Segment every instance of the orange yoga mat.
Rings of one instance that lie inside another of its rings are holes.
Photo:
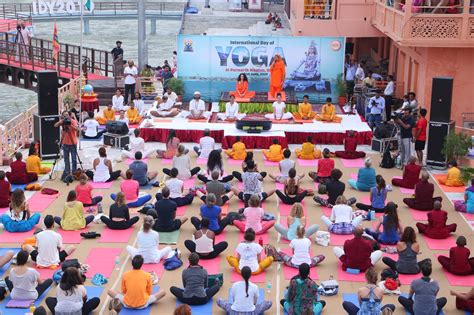
[[[446,193],[461,193],[465,192],[466,186],[457,186],[459,187],[446,186],[439,183],[439,178],[445,176],[444,174],[435,174],[434,177],[438,183],[440,187],[441,190]]]

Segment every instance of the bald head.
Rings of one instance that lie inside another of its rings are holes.
[[[442,205],[443,204],[439,201],[435,201],[433,206],[435,210],[440,210]]]
[[[416,163],[417,162],[417,158],[415,156],[411,156],[409,159],[409,162],[412,163]]]
[[[354,236],[357,237],[361,237],[363,235],[364,231],[362,227],[356,227],[354,230]]]
[[[421,177],[422,180],[426,182],[427,180],[428,182],[429,176],[427,172],[422,172]]]

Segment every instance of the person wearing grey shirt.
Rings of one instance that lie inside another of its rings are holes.
[[[430,278],[432,271],[432,265],[431,260],[421,265],[421,269],[423,276],[421,279],[417,279],[412,281],[410,286],[410,290],[408,298],[401,296],[398,299],[399,303],[405,308],[408,313],[419,315],[430,315],[439,314],[442,312],[442,308],[447,304],[447,299],[444,297],[440,298],[436,298],[439,291],[439,286],[438,282]]]
[[[209,194],[214,194],[216,198],[216,205],[221,206],[227,202],[234,195],[233,191],[226,193],[225,184],[219,181],[218,179],[221,174],[217,171],[213,171],[211,174],[212,180],[206,183],[206,193]],[[206,202],[206,196],[207,195],[200,191],[197,191],[196,194],[202,201]]]
[[[199,257],[197,253],[191,253],[188,259],[189,261],[189,267],[184,270],[182,274],[183,289],[173,286],[170,288],[170,292],[181,302],[190,305],[203,305],[209,302],[209,300],[219,291],[220,287],[217,283],[211,287],[207,287],[208,279],[208,273],[203,267],[199,265]]]

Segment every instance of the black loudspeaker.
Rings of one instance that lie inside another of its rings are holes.
[[[38,112],[40,116],[45,116],[58,115],[58,81],[57,72],[48,70],[38,71],[37,78]]]
[[[354,43],[350,42],[346,42],[345,47],[345,52],[346,56],[347,54],[352,55],[354,50]]]
[[[430,115],[430,121],[437,122],[450,122],[451,114],[451,108],[453,89],[453,78],[445,77],[433,77],[432,88],[431,104]]]
[[[446,168],[447,164],[447,160],[446,155],[441,153],[445,139],[449,133],[454,132],[455,125],[454,121],[446,122],[437,122],[429,121],[428,138],[428,143],[426,163],[429,166],[441,168]]]
[[[122,121],[107,121],[106,125],[106,129],[107,133],[115,134],[120,135],[127,135],[129,131],[128,127],[126,123]]]
[[[54,124],[59,121],[59,115],[44,116],[34,115],[33,119],[34,125],[34,141],[39,143],[39,154],[42,159],[54,159],[57,155],[59,147],[58,145],[60,140],[60,128],[54,127]]]

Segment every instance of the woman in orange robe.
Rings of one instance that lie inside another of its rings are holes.
[[[285,79],[286,75],[285,68],[285,64],[283,60],[279,54],[276,54],[272,63],[270,66],[270,96],[274,98],[275,98],[277,93],[281,93]]]
[[[238,78],[236,84],[236,90],[235,92],[231,92],[235,97],[240,98],[251,98],[255,96],[255,92],[251,91],[250,93],[248,90],[248,79],[245,73],[241,73]]]

